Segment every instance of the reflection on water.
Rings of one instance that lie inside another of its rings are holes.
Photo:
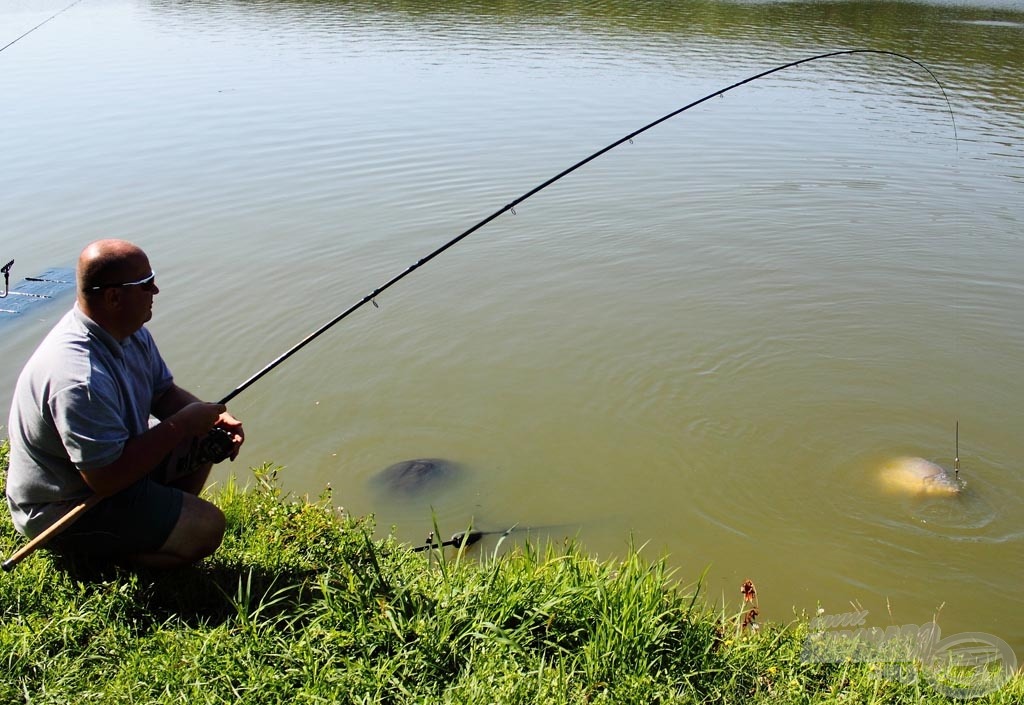
[[[596,554],[620,553],[631,535],[669,553],[687,577],[709,565],[709,596],[730,595],[750,576],[783,621],[791,608],[839,610],[854,599],[881,616],[888,600],[903,623],[926,621],[942,602],[945,631],[991,631],[1020,648],[1023,622],[996,607],[1024,569],[1019,528],[1024,264],[1019,240],[1024,212],[1024,48],[1021,13],[1004,3],[411,2],[87,0],[1,54],[0,210],[5,215],[0,257],[17,258],[16,277],[70,263],[85,242],[106,235],[125,235],[145,246],[163,279],[151,327],[182,385],[218,399],[292,344],[457,233],[601,146],[709,92],[780,63],[843,47],[897,50],[927,64],[942,81],[956,117],[956,142],[943,94],[920,68],[888,56],[846,57],[800,66],[710,101],[605,155],[498,219],[335,328],[232,402],[249,429],[245,460],[283,462],[288,488],[316,494],[328,482],[350,511],[376,513],[380,527],[418,544],[436,521],[443,532],[530,526],[552,540],[575,534]],[[919,455],[949,468],[957,418],[967,490],[951,501],[885,495],[875,473],[888,458]],[[419,501],[374,491],[374,475],[410,458],[441,458],[462,468],[459,482]],[[68,302],[13,324],[0,321],[0,405],[5,407],[20,364]],[[0,7],[0,35],[18,35],[60,8],[43,0]]]

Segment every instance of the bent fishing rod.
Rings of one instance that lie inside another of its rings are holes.
[[[376,304],[376,297],[412,273],[506,212],[515,213],[515,207],[597,158],[657,126],[707,101],[747,84],[775,73],[807,63],[834,57],[857,54],[872,54],[896,57],[910,62],[925,70],[938,86],[945,100],[954,130],[954,143],[958,142],[955,120],[949,99],[942,84],[931,70],[922,63],[908,56],[893,51],[866,49],[851,49],[819,54],[776,66],[715,91],[659,118],[603,147],[514,199],[431,252],[368,294],[295,345],[238,386],[219,402],[225,404],[335,325],[368,303]]]
[[[368,303],[377,306],[376,297],[506,212],[514,214],[516,206],[608,152],[661,124],[714,98],[775,73],[815,61],[850,55],[876,55],[897,58],[911,63],[924,70],[938,86],[946,103],[953,128],[954,143],[958,142],[957,130],[950,101],[942,84],[930,68],[909,56],[893,51],[870,49],[848,49],[819,54],[782,64],[753,75],[710,93],[635,130],[596,151],[524,193],[449,240],[369,293],[273,360],[222,398],[218,403],[226,404],[313,341]],[[86,511],[101,500],[94,494],[75,507],[2,564],[3,570],[10,571],[22,560],[73,523]],[[214,433],[210,437],[214,442],[224,443]]]

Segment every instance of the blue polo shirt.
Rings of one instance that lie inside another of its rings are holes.
[[[148,430],[153,401],[170,388],[174,380],[149,332],[144,327],[121,342],[85,315],[77,305],[58,322],[30,358],[17,381],[9,420],[10,458],[6,494],[14,526],[29,537],[40,533],[91,492],[79,473],[109,465],[121,455],[126,440]]]

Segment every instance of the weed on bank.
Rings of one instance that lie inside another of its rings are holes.
[[[876,664],[847,659],[813,663],[805,657],[810,623],[758,624],[753,584],[738,596],[735,614],[709,609],[694,588],[681,588],[664,561],[649,561],[632,549],[623,560],[597,561],[574,544],[540,547],[525,542],[500,555],[465,556],[453,550],[418,553],[390,538],[375,540],[370,519],[347,517],[333,506],[329,491],[316,500],[294,499],[279,489],[274,467],[257,468],[248,490],[231,482],[213,497],[228,517],[228,533],[217,555],[197,567],[162,574],[131,572],[114,567],[70,563],[40,550],[14,571],[0,576],[0,703],[824,703],[956,703],[918,663],[904,665],[918,678],[895,678]],[[1020,676],[973,702],[1018,704],[1024,700],[1024,682]],[[7,557],[21,542],[5,513],[0,522],[0,550]],[[6,467],[6,447],[0,444],[0,480]]]

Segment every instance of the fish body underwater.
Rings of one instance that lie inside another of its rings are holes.
[[[429,494],[447,487],[460,473],[458,465],[450,461],[434,458],[418,458],[393,464],[380,472],[373,478],[373,483],[378,489],[398,496],[413,497],[423,494]]]
[[[919,457],[899,457],[886,462],[880,469],[881,485],[890,492],[911,495],[944,496],[955,496],[961,492],[963,484],[954,474],[937,464]]]

